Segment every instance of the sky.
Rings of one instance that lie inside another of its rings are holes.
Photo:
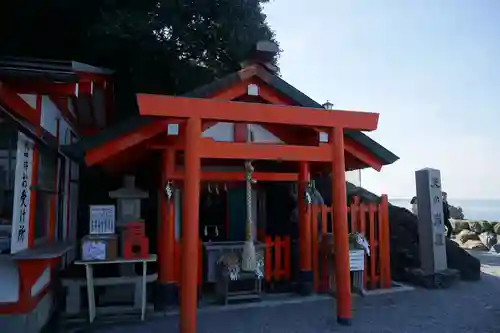
[[[450,198],[471,199],[500,199],[500,133],[497,129],[500,124],[500,1],[494,0],[306,0],[272,0],[264,8],[269,24],[275,32],[283,52],[279,61],[282,78],[318,102],[332,101],[338,109],[367,111],[380,113],[379,130],[366,134],[400,157],[399,161],[379,172],[368,170],[362,172],[362,186],[377,193],[386,193],[391,198],[406,198],[415,195],[414,171],[427,167],[440,169],[443,186]]]

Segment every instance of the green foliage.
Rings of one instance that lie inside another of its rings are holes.
[[[122,84],[126,83],[130,91],[157,92],[177,94],[186,92],[225,74],[235,71],[253,45],[259,40],[274,40],[274,34],[266,22],[266,18],[261,5],[269,0],[95,0],[17,0],[3,2],[0,6],[0,21],[4,23],[0,33],[0,55],[67,60],[75,60],[115,70],[117,78]]]

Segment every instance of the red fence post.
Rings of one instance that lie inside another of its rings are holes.
[[[318,240],[318,205],[311,205],[311,212],[312,216],[310,220],[311,221],[311,225],[312,245],[311,243],[312,251],[311,249],[312,257],[313,282],[314,291],[317,293],[319,290],[319,263]]]
[[[280,236],[275,236],[274,243],[274,276],[275,280],[279,280],[282,276],[283,272],[282,267],[282,252],[281,254],[282,248],[282,241]]]
[[[387,195],[382,195],[380,204],[379,208],[381,212],[382,218],[380,221],[381,231],[383,235],[383,241],[381,249],[381,257],[383,260],[380,265],[383,278],[381,284],[383,288],[390,288],[392,283],[391,280],[390,254],[390,237],[389,214],[389,204]]]
[[[367,240],[369,242],[369,238],[366,232],[366,212],[367,210],[366,205],[360,202],[359,198],[356,198],[358,203],[359,203],[358,208],[359,220],[359,226],[360,232],[364,235]],[[364,275],[364,280],[365,288],[367,288],[369,279],[368,276],[368,260],[365,260]],[[370,247],[373,245],[369,243]]]
[[[273,250],[272,252],[273,243],[271,239],[271,237],[267,236],[265,238],[266,247],[265,245],[265,256],[264,260],[265,260],[264,266],[265,274],[265,280],[269,283],[272,279],[273,272],[272,265],[272,256]]]
[[[378,280],[376,267],[377,265],[377,254],[379,250],[379,245],[376,239],[376,232],[375,228],[376,228],[375,218],[376,208],[375,204],[370,203],[368,207],[369,215],[369,243],[371,248],[370,263],[369,267],[370,269],[370,288],[375,290],[377,281]]]
[[[283,241],[284,249],[283,253],[284,259],[284,263],[283,267],[285,278],[285,279],[290,280],[291,274],[290,262],[291,258],[291,251],[290,247],[291,245],[290,236],[285,236]]]

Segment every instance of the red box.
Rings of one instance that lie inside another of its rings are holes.
[[[130,236],[144,237],[145,235],[145,227],[143,222],[132,222],[127,224],[125,224],[123,232],[125,236],[131,235]]]
[[[128,234],[130,235],[124,235],[123,240],[123,257],[126,259],[136,259],[141,258],[141,259],[149,257],[149,239],[144,236],[139,237],[139,236]]]

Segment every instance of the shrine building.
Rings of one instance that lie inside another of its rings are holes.
[[[348,201],[345,172],[369,168],[379,171],[399,158],[364,133],[378,129],[379,113],[338,110],[319,104],[286,82],[269,62],[276,52],[275,45],[261,41],[240,70],[180,96],[156,95],[139,92],[128,101],[127,108],[134,111],[123,115],[114,86],[113,71],[76,62],[23,59],[0,59],[0,275],[0,325],[37,331],[46,323],[59,299],[64,297],[68,308],[71,281],[85,281],[85,273],[74,264],[81,259],[84,240],[91,232],[92,206],[116,206],[116,243],[106,243],[114,252],[105,252],[114,260],[121,258],[131,239],[122,233],[124,214],[130,214],[144,233],[135,246],[155,257],[147,271],[149,293],[144,300],[158,311],[180,306],[180,332],[196,333],[196,308],[215,302],[258,301],[270,293],[293,293],[304,295],[335,290],[336,316],[340,324],[350,324],[352,317],[351,291],[353,287],[352,258],[349,235],[358,232],[365,235],[371,250],[370,256],[362,254],[362,289],[391,288],[390,278],[387,197],[375,204],[362,202],[358,198]],[[128,274],[141,276],[140,271],[95,267],[96,282]],[[76,309],[85,308],[84,302],[77,301]],[[96,305],[110,295],[100,295]],[[230,272],[221,271],[221,261]]]

